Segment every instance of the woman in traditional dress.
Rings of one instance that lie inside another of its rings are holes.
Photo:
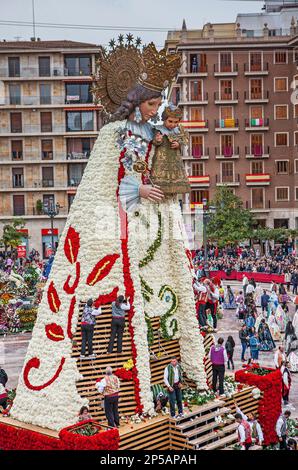
[[[271,311],[267,320],[270,331],[275,342],[276,341],[280,341],[281,339],[281,332],[278,324],[276,320],[276,315]]]
[[[260,351],[270,351],[274,349],[275,347],[275,343],[273,339],[268,325],[265,321],[265,319],[262,319],[258,330],[258,335],[260,343]]]
[[[285,312],[280,304],[279,304],[276,309],[274,316],[275,316],[276,322],[280,330],[280,332],[284,332],[285,331],[288,320],[288,318]]]
[[[235,301],[235,297],[231,287],[228,284],[226,294],[223,306],[226,309],[233,309],[237,308],[237,305]]]
[[[152,125],[148,121],[156,116],[164,90],[175,75],[181,64],[180,56],[157,50],[152,42],[141,50],[134,46],[130,36],[127,45],[122,40],[108,52],[101,50],[95,92],[96,97],[107,111],[113,114],[110,122],[101,129],[70,210],[40,306],[37,319],[20,377],[12,412],[13,418],[52,429],[60,429],[76,421],[78,410],[89,401],[80,396],[75,383],[80,377],[76,361],[72,356],[72,337],[77,327],[80,303],[90,297],[96,299],[96,306],[112,303],[120,291],[128,299],[131,306],[127,319],[131,343],[134,391],[129,400],[136,402],[138,413],[153,414],[154,408],[151,386],[150,353],[147,336],[152,317],[159,316],[161,338],[178,340],[183,372],[202,389],[206,389],[206,378],[203,361],[205,355],[203,343],[197,324],[193,288],[194,271],[177,194],[166,196],[149,182],[154,152]]]
[[[295,332],[295,329],[292,322],[288,321],[285,332],[285,351],[291,372],[297,372],[298,370],[298,341],[297,336]]]

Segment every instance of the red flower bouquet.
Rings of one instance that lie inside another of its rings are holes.
[[[258,409],[259,419],[264,435],[264,444],[268,445],[276,443],[278,440],[275,430],[277,420],[281,412],[282,390],[282,377],[279,369],[261,368],[257,363],[255,365],[248,367],[244,370],[238,370],[235,374],[235,381],[249,385],[258,387],[263,392],[263,396],[260,399]]]
[[[118,368],[114,373],[118,378],[124,381],[132,381],[133,379],[133,374],[132,370],[127,370],[124,368]]]

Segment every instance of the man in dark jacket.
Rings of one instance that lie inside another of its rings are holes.
[[[294,271],[291,277],[291,283],[293,286],[293,294],[297,295],[298,278],[298,274],[297,271]]]
[[[261,301],[262,313],[266,312],[267,317],[268,319],[268,305],[270,297],[267,293],[266,289],[265,291],[264,289],[263,294],[261,297]]]
[[[241,361],[245,362],[245,352],[247,348],[249,338],[249,334],[247,326],[244,324],[239,332],[239,336],[241,343],[242,346]]]

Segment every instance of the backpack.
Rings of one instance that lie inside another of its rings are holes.
[[[4,385],[5,386],[8,380],[8,377],[5,371],[3,370],[5,369],[0,368],[0,384]]]

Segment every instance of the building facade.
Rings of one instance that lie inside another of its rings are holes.
[[[65,223],[69,209],[81,179],[100,126],[100,107],[94,104],[91,92],[92,75],[95,71],[95,62],[98,49],[97,45],[68,41],[34,41],[0,42],[0,228],[14,217],[22,217],[25,221],[25,237],[28,251],[34,248],[47,258],[52,239],[52,234],[49,216],[44,213],[49,209],[60,206],[59,213],[54,220],[54,243],[56,243]]]
[[[188,129],[190,137],[189,146],[185,147],[183,157],[191,185],[191,194],[182,201],[186,224],[195,233],[197,229],[196,224],[195,209],[204,199],[211,200],[217,187],[226,185],[237,195],[242,198],[245,207],[253,212],[260,226],[298,228],[298,129],[297,125],[298,111],[298,94],[294,91],[298,84],[297,55],[298,37],[292,24],[290,35],[274,37],[268,35],[268,28],[264,25],[262,37],[248,37],[241,31],[241,25],[234,25],[228,39],[225,31],[225,37],[210,23],[202,30],[188,32],[185,24],[180,32],[169,32],[166,46],[169,51],[179,51],[182,55],[182,66],[176,82],[171,87],[169,99],[183,108],[183,124]]]

